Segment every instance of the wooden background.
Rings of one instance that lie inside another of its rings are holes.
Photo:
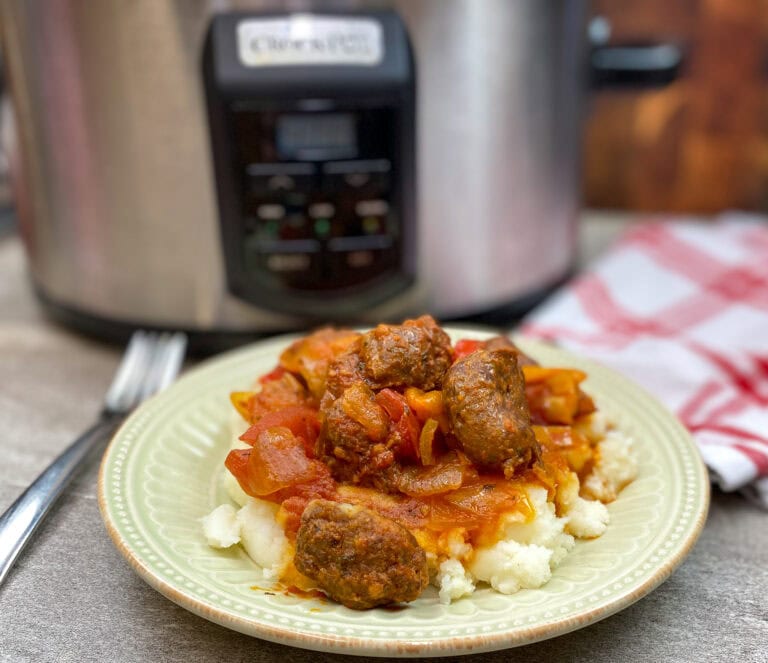
[[[593,207],[646,210],[712,212],[732,208],[768,211],[768,4],[768,0],[592,0],[592,12],[606,17],[612,25],[611,43],[619,44],[633,41],[674,42],[684,47],[684,62],[678,80],[662,88],[647,90],[600,90],[591,95],[584,145],[584,171],[585,203]]]

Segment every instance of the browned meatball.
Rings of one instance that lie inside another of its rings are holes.
[[[530,425],[530,414],[526,400],[524,379],[514,351],[507,349],[477,351],[458,360],[448,371],[443,382],[443,398],[453,432],[469,459],[483,467],[502,471],[510,477],[517,468],[527,466],[539,456],[539,447]]]
[[[323,409],[321,430],[316,445],[317,456],[326,463],[337,480],[358,483],[367,476],[375,473],[391,465],[395,458],[387,443],[390,421],[385,412],[376,402],[372,391],[361,381],[345,390],[341,397],[332,402]]]
[[[363,375],[363,368],[359,352],[360,345],[358,339],[351,344],[349,349],[330,363],[327,370],[325,386],[326,391],[321,401],[321,409],[328,406],[332,402],[343,394],[346,389],[354,384],[361,382],[368,384]]]
[[[517,348],[509,338],[505,336],[495,336],[488,339],[484,342],[482,347],[487,350],[509,349],[517,352]]]
[[[517,355],[517,362],[519,366],[531,365],[535,365],[537,362],[523,352],[506,336],[496,336],[485,341],[484,346],[485,350],[508,349],[513,350]]]
[[[391,603],[415,600],[428,584],[428,573],[425,553],[411,533],[399,524],[364,507],[315,499],[305,508],[297,535],[294,563],[299,571],[313,580],[333,599],[352,609],[364,609]]]
[[[423,316],[415,320],[409,320],[401,325],[380,325],[362,336],[360,343],[360,356],[363,372],[370,385],[375,388],[412,386],[427,390],[439,388],[442,382],[443,376],[452,362],[453,356],[449,337],[430,316]]]

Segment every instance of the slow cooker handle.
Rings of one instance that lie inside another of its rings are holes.
[[[612,88],[637,88],[662,87],[676,80],[684,59],[683,50],[680,45],[670,42],[641,42],[607,45],[611,29],[610,24],[605,17],[599,16],[592,18],[589,25],[589,36],[592,48],[590,54],[590,84],[593,89]]]

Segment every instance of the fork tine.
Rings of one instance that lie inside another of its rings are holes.
[[[152,392],[151,387],[156,377],[154,377],[159,370],[159,366],[162,359],[165,344],[169,335],[166,333],[153,333],[152,336],[153,343],[148,354],[147,361],[142,373],[137,381],[136,400],[136,405],[150,396]]]
[[[179,333],[174,334],[164,333],[159,336],[150,359],[150,365],[147,369],[139,393],[139,400],[142,401],[166,387],[173,381],[178,372],[184,353],[186,345],[186,335]]]
[[[171,336],[166,346],[166,350],[156,384],[156,391],[161,391],[170,385],[175,379],[180,369],[186,351],[187,339],[186,333],[177,332]]]
[[[150,349],[151,341],[147,333],[141,330],[133,333],[126,351],[119,367],[105,397],[105,408],[114,411],[120,411],[131,407],[136,397],[137,382],[136,378],[144,369]]]
[[[134,370],[123,391],[120,402],[120,410],[125,412],[129,411],[138,405],[141,401],[141,388],[144,377],[151,368],[158,341],[158,334],[154,332],[144,332],[144,340],[139,357],[134,366]]]

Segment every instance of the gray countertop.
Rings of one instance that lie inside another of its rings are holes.
[[[96,497],[97,463],[92,463],[67,491],[0,590],[0,661],[313,661],[356,660],[348,657],[302,651],[244,636],[206,621],[173,604],[140,580],[113,546],[101,522]],[[517,649],[455,660],[509,661],[768,661],[768,515],[737,496],[714,492],[709,517],[701,539],[683,565],[656,591],[618,614],[573,633]],[[121,355],[121,349],[78,336],[48,322],[39,310],[26,280],[22,250],[16,237],[0,238],[0,502],[2,512],[70,440],[91,423]],[[585,255],[595,255],[624,224],[624,220],[589,218],[581,233]]]

